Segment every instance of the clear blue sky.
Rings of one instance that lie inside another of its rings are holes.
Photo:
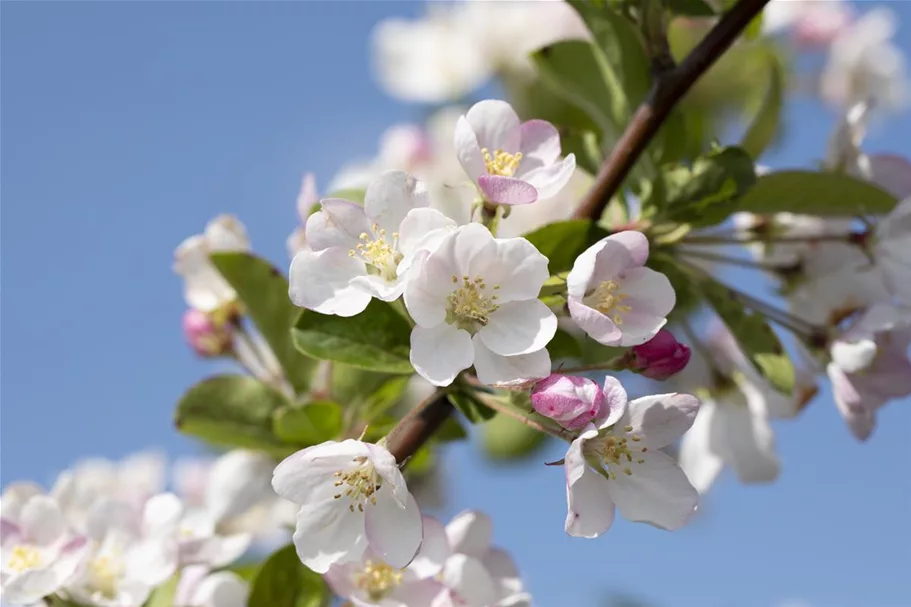
[[[171,428],[172,407],[184,389],[213,370],[186,349],[178,326],[183,307],[180,282],[170,271],[173,247],[219,212],[234,212],[247,224],[257,251],[286,265],[284,239],[296,223],[294,201],[303,171],[315,171],[322,185],[348,157],[371,155],[386,125],[420,115],[420,108],[402,106],[385,97],[369,77],[368,44],[371,26],[384,15],[417,13],[419,5],[384,2],[209,3],[2,3],[2,483],[26,477],[49,483],[58,471],[83,455],[119,456],[149,446],[160,446],[177,456],[198,448]],[[880,426],[869,445],[855,444],[825,393],[797,422],[778,425],[784,474],[772,487],[743,487],[726,475],[703,506],[704,515],[691,527],[673,534],[622,522],[599,540],[572,539],[563,535],[564,491],[561,470],[535,465],[489,468],[466,446],[453,447],[446,462],[452,485],[452,509],[481,508],[494,515],[497,541],[514,551],[540,607],[589,607],[609,590],[642,596],[658,607],[772,607],[795,597],[814,607],[897,607],[911,604],[911,473],[911,402],[894,403],[882,413]],[[786,153],[769,159],[774,166],[808,165],[821,154],[832,117],[808,103],[791,108]],[[869,149],[911,152],[911,121],[906,115],[870,137]],[[891,2],[905,24],[899,39],[906,53],[911,52],[911,3]],[[561,457],[556,445],[540,461]]]

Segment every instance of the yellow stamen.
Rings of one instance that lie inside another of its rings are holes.
[[[488,291],[494,291],[500,288],[497,284],[490,289],[482,277],[475,277],[463,276],[461,280],[461,286],[452,291],[448,297],[448,321],[470,332],[474,332],[489,322],[490,315],[499,309],[498,294],[488,294]],[[460,280],[458,276],[452,275],[453,284],[458,284]]]
[[[21,545],[15,545],[12,550],[6,568],[16,572],[21,572],[39,567],[42,561],[40,552],[35,548],[31,546]]]
[[[492,157],[486,147],[481,150],[484,157],[487,172],[491,175],[509,177],[514,176],[519,167],[523,155],[519,152],[511,154],[498,149],[494,153]]]
[[[630,312],[633,308],[622,303],[630,296],[620,291],[620,285],[612,280],[602,281],[595,290],[593,296],[595,300],[594,307],[603,314],[611,317],[612,321],[618,326],[623,324],[622,314]]]
[[[372,602],[380,602],[389,595],[391,591],[401,584],[403,575],[401,571],[393,568],[384,562],[368,560],[362,570],[354,575],[354,582],[355,586],[366,593]]]

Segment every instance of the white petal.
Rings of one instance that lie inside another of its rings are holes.
[[[172,535],[177,532],[184,509],[181,499],[172,493],[163,493],[152,497],[145,503],[143,511],[143,531],[144,535],[157,536]]]
[[[347,497],[336,500],[331,497],[302,506],[297,515],[297,523],[293,538],[297,553],[303,564],[318,573],[325,574],[333,564],[354,561],[360,559],[367,545],[365,533],[364,514],[356,509],[350,511]]]
[[[27,500],[21,510],[19,526],[22,532],[33,543],[46,546],[52,544],[62,538],[67,526],[62,512],[54,499],[41,495],[36,495]]]
[[[522,592],[524,586],[522,582],[517,568],[510,554],[502,549],[496,548],[492,548],[483,556],[482,561],[485,566],[497,584],[501,595],[507,596]]]
[[[4,604],[17,605],[33,605],[57,590],[62,582],[52,567],[43,569],[32,569],[8,577],[4,571],[2,591]]]
[[[777,478],[780,471],[780,463],[774,449],[774,434],[767,418],[756,414],[743,406],[725,406],[721,404],[716,412],[715,421],[718,426],[717,431],[713,431],[711,444],[713,450],[719,453],[723,460],[733,468],[743,483],[758,483],[769,482]]]
[[[550,355],[545,348],[534,352],[512,356],[501,356],[490,351],[482,342],[478,334],[471,340],[474,347],[474,364],[478,380],[485,384],[492,385],[508,385],[546,377],[550,375],[551,367]]]
[[[407,582],[396,588],[390,596],[384,601],[383,606],[396,607],[448,607],[453,604],[445,602],[448,598],[449,592],[444,585],[434,579],[425,579],[413,582]],[[355,600],[354,604],[358,607],[372,607],[373,603],[366,603]]]
[[[643,455],[644,463],[632,466],[633,475],[627,475],[621,470],[616,470],[616,479],[611,479],[608,484],[610,495],[622,515],[630,521],[639,522],[646,522],[667,530],[675,530],[685,525],[695,511],[698,503],[698,494],[676,462],[664,453],[656,450]]]
[[[582,300],[571,295],[567,302],[570,315],[575,324],[597,342],[610,346],[619,346],[623,337],[623,333],[610,317],[589,306]]]
[[[319,251],[329,248],[338,247],[348,250],[355,249],[359,243],[360,234],[371,234],[370,224],[363,207],[356,203],[341,199],[331,198],[321,201],[321,210],[309,216],[305,225],[305,237],[308,248],[314,251]]]
[[[245,227],[236,217],[229,215],[219,215],[208,223],[204,232],[204,236],[211,251],[246,251],[250,249],[250,242]]]
[[[598,432],[590,425],[570,446],[564,459],[564,467],[566,478],[567,515],[565,523],[565,530],[567,534],[577,537],[595,538],[605,532],[611,527],[614,517],[614,504],[608,490],[608,480],[601,474],[590,468],[586,462],[583,453],[584,441],[596,437]]]
[[[871,339],[863,339],[855,342],[850,342],[842,340],[835,340],[832,345],[830,350],[833,362],[847,373],[855,373],[863,370],[869,367],[873,362],[877,354],[877,344]]]
[[[399,569],[406,567],[413,559],[420,548],[423,535],[421,514],[417,504],[413,497],[409,494],[406,507],[402,507],[394,498],[391,490],[384,485],[375,495],[377,503],[365,505],[366,527],[366,535],[370,549],[392,567]]]
[[[497,599],[497,589],[495,583],[483,565],[478,559],[462,554],[454,554],[446,563],[443,573],[443,582],[448,587],[461,599],[466,607],[485,607],[494,603]]]
[[[487,347],[496,354],[507,356],[530,353],[544,348],[552,339],[557,329],[557,317],[544,303],[537,299],[529,300],[508,302],[500,306],[498,310],[490,315],[488,324],[480,329],[478,335]]]
[[[568,298],[580,300],[585,296],[588,286],[593,280],[598,254],[606,245],[607,239],[605,238],[591,246],[578,256],[574,262],[573,267],[567,276],[567,292]]]
[[[193,607],[245,607],[249,594],[249,584],[241,577],[231,571],[219,571],[212,574],[203,579],[197,588],[193,596],[192,603]]]
[[[641,438],[641,445],[650,448],[662,448],[679,438],[690,428],[696,418],[700,403],[699,399],[689,394],[671,393],[635,399],[628,404],[626,416],[618,422],[618,426],[630,425],[633,429],[629,433],[637,435]]]
[[[402,296],[407,286],[406,276],[400,276],[392,280],[388,280],[381,276],[369,274],[360,276],[357,276],[351,279],[351,286],[361,290],[378,299],[388,302],[394,301]]]
[[[204,236],[198,235],[185,240],[177,249],[175,256],[174,270],[184,278],[184,295],[187,305],[193,308],[204,311],[211,311],[236,298],[236,292],[224,279],[209,259],[210,250]]]
[[[452,553],[447,535],[446,529],[437,519],[427,516],[422,516],[423,538],[419,552],[408,567],[408,571],[419,579],[431,578],[441,571],[446,561]]]
[[[420,327],[433,327],[444,322],[447,313],[448,297],[453,290],[452,278],[459,271],[444,255],[436,254],[428,256],[424,253],[417,255],[414,264],[410,269],[404,296],[404,301],[409,314]],[[450,239],[446,237],[442,245]]]
[[[420,247],[431,251],[435,249],[447,232],[457,227],[456,222],[435,209],[425,208],[411,210],[404,218],[399,229],[398,250],[406,257],[413,255]]]
[[[148,586],[156,586],[161,584],[174,574],[178,567],[179,555],[178,545],[176,539],[172,537],[156,537],[144,540],[131,548],[126,559],[126,575],[128,579],[139,581]]]
[[[371,182],[366,191],[364,209],[371,224],[378,224],[379,228],[387,230],[388,236],[398,232],[402,222],[409,211],[416,208],[427,207],[429,203],[426,186],[423,182],[400,170],[390,170],[382,173]]]
[[[365,442],[364,446],[368,450],[370,462],[374,467],[375,472],[381,477],[383,486],[388,487],[392,492],[394,498],[402,508],[407,504],[409,494],[405,479],[399,468],[394,456],[385,447]]]
[[[521,179],[531,184],[538,192],[538,199],[541,200],[550,198],[558,194],[565,187],[572,177],[576,167],[575,154],[570,154],[561,162],[540,167],[522,175]]]
[[[485,264],[469,275],[482,275],[490,287],[498,286],[497,293],[500,302],[536,299],[543,284],[549,276],[547,258],[538,251],[530,242],[523,238],[511,238],[509,239],[496,239],[496,250],[495,257],[488,257]]]
[[[448,386],[461,371],[471,366],[475,359],[475,355],[470,335],[465,331],[454,327],[444,322],[432,328],[417,326],[412,329],[410,360],[416,371],[427,380],[437,386]]]
[[[554,125],[544,120],[533,119],[522,123],[520,128],[521,140],[521,151],[523,155],[523,162],[532,161],[535,166],[545,166],[555,164],[559,159],[561,152],[560,134]]]
[[[103,541],[106,535],[112,531],[130,536],[138,536],[140,532],[140,523],[138,514],[134,508],[127,504],[111,498],[102,498],[92,506],[88,513],[86,524],[86,531],[88,536],[98,541]]]
[[[459,161],[463,169],[470,178],[475,181],[481,176],[487,173],[480,146],[475,133],[465,117],[464,116],[459,118],[455,128],[454,141],[454,147]]]
[[[275,461],[263,452],[245,449],[235,449],[219,457],[212,465],[205,493],[206,509],[218,520],[239,516],[271,494],[270,479],[275,468]]]
[[[330,441],[301,450],[284,459],[274,470],[272,481],[273,488],[278,495],[299,504],[306,504],[313,500],[314,496],[325,492],[325,487],[333,487],[335,472],[346,471],[356,464],[355,459],[368,456],[369,452],[365,444],[359,441],[349,439],[341,442]]]
[[[466,118],[477,138],[478,143],[481,148],[487,148],[492,156],[498,150],[513,154],[519,151],[520,141],[520,121],[514,110],[507,102],[500,100],[484,100],[473,105],[466,114]]]
[[[724,463],[720,456],[710,449],[710,433],[713,427],[712,419],[717,406],[711,401],[705,401],[702,406],[691,429],[685,434],[681,442],[678,457],[678,462],[690,481],[700,494],[704,494],[716,480],[722,469]]]
[[[305,250],[298,252],[292,261],[289,274],[289,296],[295,305],[324,314],[332,314],[348,317],[358,314],[366,308],[371,298],[370,294],[351,284],[352,278],[367,274],[363,262],[349,256],[345,250],[338,248],[332,248],[316,252]]]
[[[453,553],[461,553],[479,558],[483,557],[491,547],[493,530],[493,525],[490,517],[481,512],[468,510],[457,514],[446,526],[445,531],[452,549]]]

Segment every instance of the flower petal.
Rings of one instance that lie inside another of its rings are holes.
[[[632,426],[630,433],[640,436],[642,446],[654,449],[665,447],[680,437],[693,425],[701,402],[695,396],[679,393],[671,393],[638,398],[628,404],[627,413],[618,424]]]
[[[234,216],[224,214],[216,217],[209,222],[204,230],[204,236],[211,251],[245,251],[250,249],[250,242],[244,225]]]
[[[478,335],[487,347],[496,354],[507,356],[530,353],[544,348],[552,339],[557,329],[557,317],[544,303],[537,299],[503,303],[495,312],[490,315],[488,324],[481,328]]]
[[[487,250],[485,259],[479,259],[472,268],[472,274],[483,276],[489,286],[496,287],[500,303],[521,300],[536,299],[542,286],[549,276],[548,267],[548,259],[543,255],[525,238],[510,238],[508,239],[494,239],[496,253],[492,255]]]
[[[520,127],[520,151],[523,155],[522,164],[533,159],[535,166],[545,166],[555,164],[560,157],[561,151],[560,134],[554,125],[547,121],[538,119],[533,119],[522,123]]]
[[[565,523],[565,530],[570,536],[592,538],[597,537],[605,532],[611,527],[614,517],[614,504],[608,489],[608,480],[602,475],[589,467],[583,455],[584,441],[597,437],[597,430],[591,424],[588,429],[572,442],[564,458],[564,469],[566,478],[567,515]]]
[[[711,435],[710,448],[718,453],[723,460],[733,468],[743,483],[760,483],[769,482],[776,479],[780,471],[780,463],[775,450],[774,434],[767,417],[751,412],[748,407],[720,405],[715,413],[714,424]]]
[[[512,154],[518,152],[520,145],[520,122],[517,115],[509,103],[501,100],[485,100],[475,104],[470,108],[465,117],[476,137],[479,147],[483,149],[487,148],[492,156],[497,150]]]
[[[382,173],[371,182],[365,193],[364,211],[371,224],[378,224],[379,228],[385,229],[390,236],[398,232],[402,222],[409,211],[416,208],[427,207],[429,203],[426,186],[423,182],[400,170],[390,170]]]
[[[335,472],[346,471],[351,468],[357,458],[368,457],[370,453],[365,444],[352,438],[341,442],[329,441],[303,449],[291,455],[278,464],[273,472],[272,487],[279,496],[299,504],[306,504],[314,500],[314,496],[325,493],[325,487],[333,488]]]
[[[440,521],[432,517],[422,516],[423,538],[420,549],[414,559],[408,567],[408,571],[419,579],[431,578],[441,571],[446,561],[452,553],[446,530]]]
[[[599,343],[610,346],[620,345],[623,334],[620,329],[608,316],[587,305],[579,298],[570,297],[567,302],[571,318],[586,334]]]
[[[302,223],[306,222],[311,213],[313,206],[319,202],[319,199],[315,176],[313,173],[307,173],[303,176],[300,190],[296,202],[296,206],[299,217]]]
[[[487,174],[484,160],[477,137],[471,126],[463,115],[458,120],[456,124],[454,138],[454,147],[459,161],[466,174],[474,181],[483,175]]]
[[[507,551],[497,548],[492,548],[486,552],[482,559],[483,563],[499,588],[500,594],[506,596],[522,592],[524,586],[522,582],[517,568],[511,556]]]
[[[869,156],[869,161],[871,174],[871,181],[878,185],[895,196],[898,201],[911,196],[911,162],[906,158],[893,154],[874,154]]]
[[[316,252],[308,250],[299,251],[292,261],[289,273],[289,297],[295,305],[324,314],[333,314],[345,317],[353,316],[363,311],[369,303],[371,298],[370,294],[351,284],[352,278],[367,274],[363,262],[349,256],[345,250],[340,248],[331,248]]]
[[[522,174],[520,178],[533,186],[537,193],[537,200],[546,200],[560,193],[569,182],[576,168],[575,154],[569,154],[561,162],[543,166]]]
[[[538,199],[539,194],[535,187],[527,182],[516,178],[496,175],[482,175],[477,179],[478,185],[486,200],[492,203],[508,205],[521,205],[533,203]]]
[[[603,388],[604,400],[601,411],[603,419],[600,423],[600,428],[605,429],[617,423],[623,416],[626,412],[628,405],[628,398],[627,393],[620,381],[611,376],[606,376],[604,382]]]
[[[720,456],[711,449],[710,438],[714,426],[713,419],[717,406],[713,401],[704,401],[690,430],[686,432],[681,442],[678,457],[678,462],[690,481],[700,494],[704,494],[711,486],[717,478],[721,471],[724,463]]]
[[[430,255],[426,252],[420,252],[415,257],[414,262],[409,271],[404,297],[404,302],[409,313],[418,326],[427,328],[436,326],[444,322],[447,314],[448,298],[453,290],[453,278],[457,279],[461,273],[455,264],[455,259],[440,252]],[[441,247],[452,244],[449,236],[440,245]]]
[[[472,340],[474,347],[474,365],[478,380],[485,384],[492,385],[509,385],[547,377],[551,370],[551,360],[546,348],[533,352],[512,356],[501,356],[490,351],[483,343],[478,334]]]
[[[442,607],[452,604],[438,601],[445,601],[447,597],[441,596],[450,594],[448,589],[436,579],[425,579],[417,581],[404,583],[394,590],[391,594],[383,603],[384,607],[389,603],[389,607],[415,607],[419,606]],[[373,607],[376,603],[354,600],[354,605],[358,607]]]
[[[174,271],[184,278],[184,298],[189,307],[207,312],[215,310],[225,303],[234,300],[236,296],[236,292],[224,279],[209,259],[210,249],[204,236],[198,235],[187,239],[179,245],[175,253]]]
[[[370,443],[363,443],[369,454],[368,456],[376,472],[382,480],[382,485],[389,488],[400,507],[405,507],[408,501],[409,494],[405,479],[392,453],[382,446]]]
[[[62,538],[66,530],[67,526],[64,516],[55,500],[43,495],[36,495],[27,500],[21,510],[19,525],[21,530],[30,542],[44,546],[50,545]]]
[[[410,360],[416,371],[427,380],[437,386],[448,386],[461,371],[471,366],[474,361],[475,356],[470,335],[465,331],[452,326],[444,322],[432,328],[417,326],[412,329]]]
[[[413,255],[418,249],[425,248],[433,252],[447,232],[457,227],[456,222],[437,210],[429,208],[418,208],[410,211],[403,220],[399,229],[398,250],[406,257]],[[401,266],[398,273],[402,273]]]
[[[2,585],[4,604],[17,605],[34,605],[41,602],[43,598],[55,592],[60,586],[63,581],[59,577],[53,568],[44,568],[27,570],[7,578],[5,571]]]
[[[160,536],[146,539],[131,547],[126,558],[126,569],[125,578],[142,582],[144,584],[153,587],[163,583],[177,571],[179,560],[179,549],[176,538]]]
[[[356,288],[382,301],[390,302],[396,300],[402,296],[407,286],[406,276],[399,276],[392,280],[388,280],[382,276],[370,274],[365,274],[351,279],[351,286]]]
[[[342,199],[330,198],[321,201],[321,209],[307,218],[305,225],[305,239],[308,247],[314,251],[320,251],[328,248],[339,247],[349,251],[355,249],[360,242],[360,234],[371,234],[370,224],[363,207],[356,203]]]
[[[314,571],[323,574],[333,565],[359,560],[367,547],[364,514],[355,509],[349,510],[347,500],[337,499],[330,498],[306,504],[298,511],[296,529],[292,537],[297,553],[302,563]]]
[[[698,503],[698,494],[676,462],[662,451],[651,451],[643,456],[644,463],[634,466],[632,476],[619,472],[608,483],[609,493],[620,512],[626,519],[636,522],[646,522],[666,530],[675,530],[684,526],[694,513]]]
[[[496,584],[479,559],[458,553],[447,560],[442,576],[444,584],[452,590],[462,602],[456,604],[462,604],[468,607],[484,607],[494,604],[498,598]]]
[[[469,510],[458,513],[446,526],[445,531],[453,553],[461,553],[479,558],[483,557],[491,547],[493,531],[493,525],[490,517],[481,512]]]
[[[193,607],[245,607],[250,591],[249,584],[236,574],[230,571],[219,571],[209,575],[202,580],[193,594],[192,603]]]
[[[243,514],[272,493],[270,485],[270,478],[275,466],[274,460],[263,452],[246,449],[234,449],[216,459],[211,468],[205,493],[206,510],[214,516],[217,521]]]
[[[832,384],[833,396],[837,409],[845,420],[854,436],[861,441],[867,440],[871,435],[875,427],[876,421],[875,407],[864,406],[864,401],[847,375],[835,363],[829,363],[827,367],[827,374]]]
[[[143,534],[149,536],[164,536],[177,534],[179,528],[180,520],[184,512],[183,502],[174,493],[162,493],[148,499],[143,508]]]
[[[406,506],[402,507],[395,499],[391,489],[384,485],[374,496],[376,500],[375,504],[369,502],[365,507],[366,525],[365,530],[370,549],[392,567],[399,569],[406,567],[414,558],[421,545],[423,534],[421,514],[414,497],[409,494]]]

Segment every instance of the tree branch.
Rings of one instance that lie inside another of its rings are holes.
[[[388,435],[386,446],[399,464],[411,457],[439,428],[451,413],[453,409],[445,391],[438,391],[416,406],[400,420]]]
[[[595,183],[574,214],[574,218],[598,220],[611,199],[618,190],[639,157],[644,151],[674,107],[713,63],[724,53],[770,0],[740,0],[720,20],[704,38],[677,67],[665,70],[655,70],[653,86],[646,100],[638,107],[626,129],[597,174]]]

